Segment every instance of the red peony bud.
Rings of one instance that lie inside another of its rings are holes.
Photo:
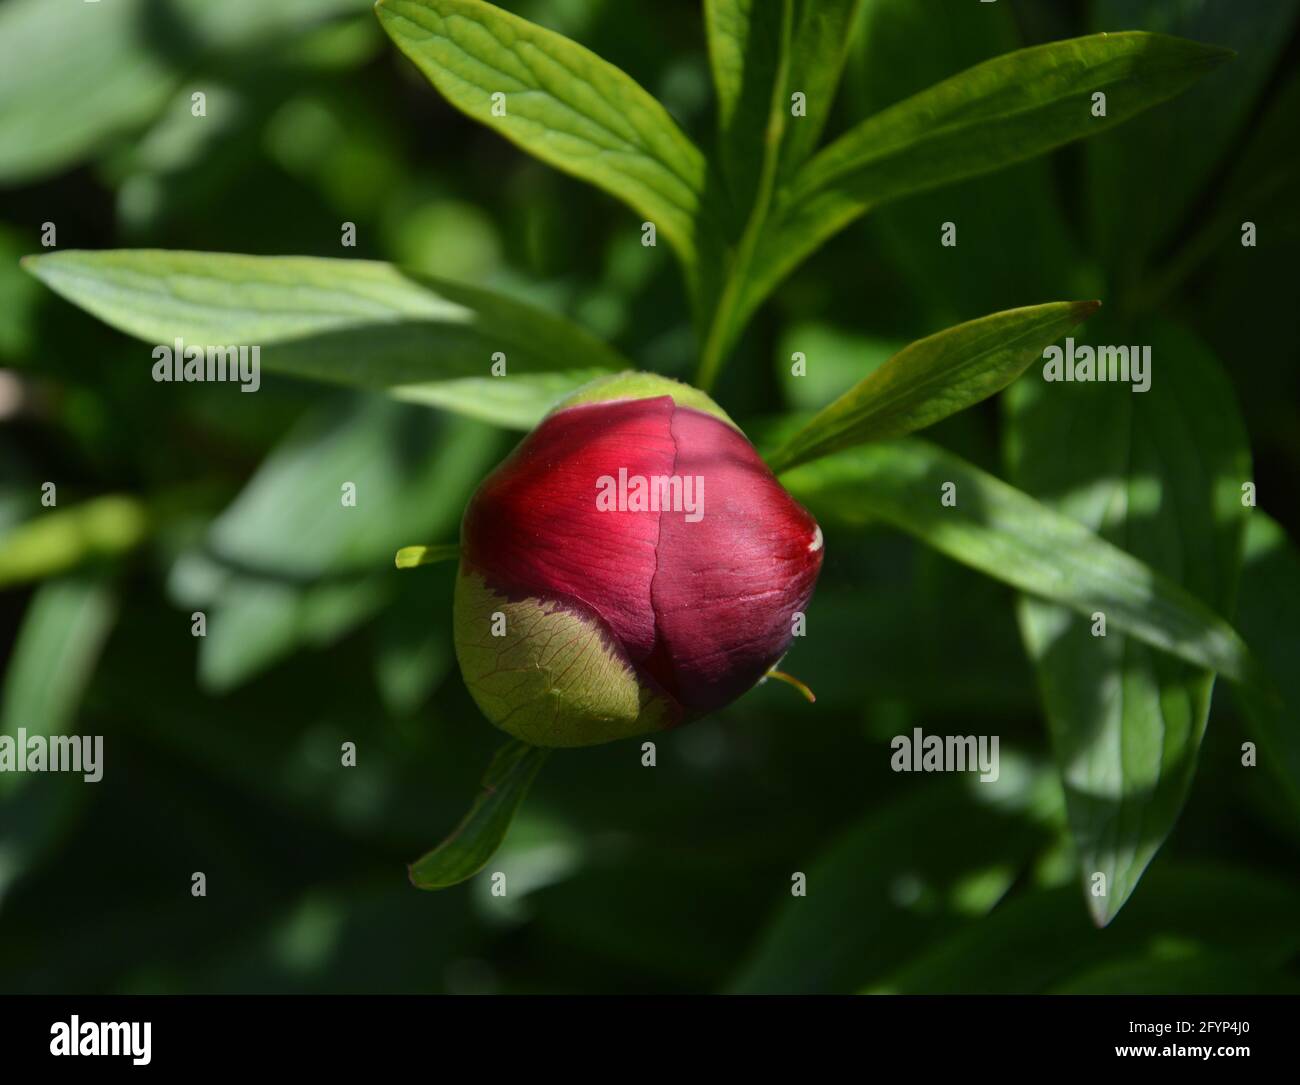
[[[555,410],[485,479],[465,511],[455,606],[457,655],[469,689],[489,720],[527,742],[545,746],[587,745],[670,727],[719,709],[753,687],[790,647],[796,615],[810,600],[822,559],[822,533],[811,516],[789,496],[735,424],[706,395],[685,385],[648,374],[623,374],[593,382]]]

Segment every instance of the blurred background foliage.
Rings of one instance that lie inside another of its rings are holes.
[[[402,868],[456,824],[500,736],[481,719],[458,678],[449,641],[451,567],[394,571],[398,546],[452,539],[467,495],[518,436],[424,408],[267,375],[252,397],[225,385],[154,385],[147,350],[61,301],[17,268],[53,221],[60,248],[150,247],[376,258],[490,287],[572,317],[645,367],[690,379],[696,351],[685,299],[668,248],[644,249],[635,217],[611,199],[530,159],[451,109],[386,42],[365,0],[102,0],[92,20],[84,0],[4,0],[0,23],[0,728],[105,735],[104,781],[0,776],[0,989],[8,991],[1300,991],[1300,841],[1294,804],[1275,775],[1239,767],[1244,716],[1220,689],[1186,810],[1126,910],[1099,932],[1080,898],[1034,670],[1020,641],[1012,592],[845,508],[835,520],[808,637],[785,664],[818,692],[812,709],[785,687],[762,686],[721,715],[659,739],[659,767],[643,769],[637,742],[553,755],[490,868],[509,872],[510,897],[491,898],[485,877],[437,895],[412,890]],[[1060,3],[867,0],[829,133],[983,59],[1026,45],[1104,29],[1155,29],[1238,50],[1238,57],[1185,95],[1106,135],[1025,165],[890,205],[831,241],[762,308],[716,391],[728,412],[757,431],[784,412],[822,406],[907,341],[999,309],[1073,297],[1102,297],[1117,320],[1150,320],[1224,370],[1248,432],[1262,514],[1251,518],[1238,625],[1294,693],[1300,651],[1299,464],[1296,4],[1123,0]],[[642,82],[702,146],[713,141],[713,100],[697,4],[530,0],[505,6],[583,43]],[[889,737],[912,730],[1001,736],[1003,772],[997,785],[890,772]],[[939,425],[932,438],[1000,475],[1006,420],[992,402]],[[1109,470],[1106,431],[1085,431],[1066,474],[1075,487]],[[359,509],[338,509],[339,478],[358,482]],[[940,222],[960,224],[956,250],[936,244]],[[357,223],[357,249],[339,250],[341,222]],[[1259,224],[1258,248],[1238,244],[1243,219]],[[357,742],[357,768],[339,768],[340,743]],[[1051,472],[1032,462],[1016,469],[1051,489]],[[191,122],[192,91],[207,93],[207,119]],[[788,376],[794,350],[810,358],[808,378]],[[39,506],[43,482],[58,484],[57,509]],[[190,896],[191,872],[207,873],[208,897]],[[791,872],[807,873],[808,897],[790,896]],[[195,610],[207,613],[207,637],[190,635]]]

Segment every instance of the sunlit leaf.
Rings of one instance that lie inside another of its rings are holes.
[[[146,342],[171,348],[178,337],[188,346],[236,345],[260,348],[260,365],[269,372],[387,391],[395,397],[492,418],[492,402],[467,396],[455,386],[468,377],[509,385],[515,378],[559,377],[558,384],[529,383],[502,412],[510,426],[545,411],[553,391],[562,394],[572,383],[560,374],[577,369],[614,370],[628,367],[625,360],[590,334],[562,318],[486,290],[430,278],[372,261],[149,250],[82,251],[68,250],[26,259],[25,266],[55,291],[112,326]],[[150,372],[155,360],[142,350],[142,375]],[[504,367],[502,376],[493,372],[494,362]]]
[[[135,497],[115,494],[103,496],[65,507],[42,508],[0,536],[0,587],[56,575],[88,562],[125,554],[141,543],[149,532],[150,516],[142,502]]]
[[[454,106],[547,163],[602,188],[632,206],[675,246],[688,268],[694,263],[705,183],[705,159],[660,104],[627,74],[569,39],[479,0],[378,0],[375,12],[395,43]]]
[[[1054,511],[1019,490],[947,452],[913,437],[838,452],[788,472],[781,479],[791,492],[815,511],[852,520],[880,519],[910,533],[949,556],[1025,592],[1063,604],[1085,615],[1105,611],[1110,629],[1128,632],[1153,647],[1240,681],[1263,681],[1258,667],[1235,630],[1204,603],[1165,576],[1093,533],[1078,521]],[[956,505],[942,504],[945,493],[955,496]]]
[[[1043,354],[1043,349],[1098,309],[1099,302],[1060,302],[1001,312],[951,328],[910,344],[823,410],[776,452],[769,462],[777,472],[864,442],[899,437],[931,425],[1002,390]]]
[[[274,449],[239,495],[213,522],[201,546],[186,552],[171,573],[171,593],[182,605],[206,611],[207,630],[199,645],[199,675],[208,689],[223,690],[235,687],[299,647],[324,647],[381,609],[396,590],[420,590],[418,585],[399,585],[392,555],[409,539],[453,535],[468,496],[499,451],[499,435],[481,424],[419,410],[383,397],[358,395],[313,411]]]
[[[906,346],[907,342],[892,338],[887,339],[851,331],[829,324],[810,322],[789,325],[782,333],[776,355],[775,372],[788,406],[800,410],[818,410],[829,405],[848,388],[868,376]],[[793,370],[797,355],[802,355],[804,363],[803,372],[796,376]],[[786,437],[792,436],[795,430],[792,426]]]
[[[96,4],[75,0],[11,0],[0,6],[0,184],[21,183],[60,169],[99,149],[115,135],[143,126],[162,109],[186,73],[218,51],[243,47],[318,24],[322,19],[365,9],[368,0],[233,0],[214,5],[206,0],[105,0]]]
[[[704,13],[712,75],[718,98],[721,164],[728,171],[735,206],[742,211],[749,209],[765,155],[775,156],[775,176],[788,173],[801,164],[815,146],[828,121],[851,35],[850,31],[863,0],[705,0]],[[800,113],[794,113],[792,95],[801,94]]]
[[[756,254],[772,208],[778,184],[807,156],[828,118],[858,0],[778,0],[757,4],[746,0],[714,0],[705,11],[714,81],[719,93],[720,169],[726,174],[730,219],[725,228],[725,249],[707,253],[712,274],[700,282],[698,306],[704,314],[698,385],[710,389],[747,316],[741,304],[750,288]]]
[[[0,733],[15,739],[20,728],[28,735],[56,736],[67,732],[114,621],[117,607],[111,586],[101,578],[69,577],[44,583],[34,595],[24,617],[12,655],[5,672],[0,707]],[[0,792],[7,793],[27,778],[24,774],[0,772]]]
[[[753,286],[737,308],[748,314],[787,273],[827,239],[865,211],[890,200],[1019,163],[1076,139],[1095,135],[1181,92],[1231,56],[1227,50],[1157,34],[1127,32],[1097,35],[1032,47],[989,60],[880,112],[849,131],[810,159],[781,193],[754,263]],[[1106,116],[1093,116],[1093,94],[1106,94]]]
[[[1008,442],[1012,478],[1029,493],[1169,576],[1221,614],[1233,613],[1247,510],[1242,504],[1242,485],[1251,478],[1248,446],[1230,384],[1201,344],[1177,327],[1149,325],[1123,337],[1151,347],[1150,388],[1137,393],[1127,384],[1026,381],[1015,390]],[[1098,622],[1110,620],[1105,607],[1086,615],[1030,598],[1019,609],[1028,652],[1036,662],[1054,748],[1063,779],[1084,896],[1096,921],[1104,926],[1120,911],[1176,820],[1193,776],[1210,706],[1214,673],[1171,659]],[[1104,341],[1118,327],[1103,325],[1097,333]]]

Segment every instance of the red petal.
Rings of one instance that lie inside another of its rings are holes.
[[[644,662],[655,644],[655,630],[651,594],[660,516],[643,512],[597,511],[598,480],[605,474],[617,478],[620,466],[643,476],[671,474],[675,450],[670,427],[674,404],[669,396],[646,399],[600,403],[569,408],[552,415],[539,425],[485,481],[470,504],[463,526],[464,552],[494,586],[512,597],[575,597],[601,615],[634,663]]]
[[[675,475],[703,477],[702,518],[692,524],[683,510],[661,514],[657,572],[653,582],[653,600],[662,647],[655,654],[655,665],[671,660],[671,673],[656,676],[695,714],[721,707],[753,686],[790,646],[793,614],[807,607],[822,561],[821,535],[814,519],[785,490],[743,435],[707,414],[679,406],[672,417],[672,430],[677,446]]]

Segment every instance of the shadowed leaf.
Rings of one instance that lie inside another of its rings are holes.
[[[518,809],[549,751],[512,739],[497,751],[482,780],[480,793],[470,810],[454,831],[438,846],[412,864],[409,869],[410,879],[417,888],[431,890],[444,888],[463,882],[482,870],[502,842]]]

